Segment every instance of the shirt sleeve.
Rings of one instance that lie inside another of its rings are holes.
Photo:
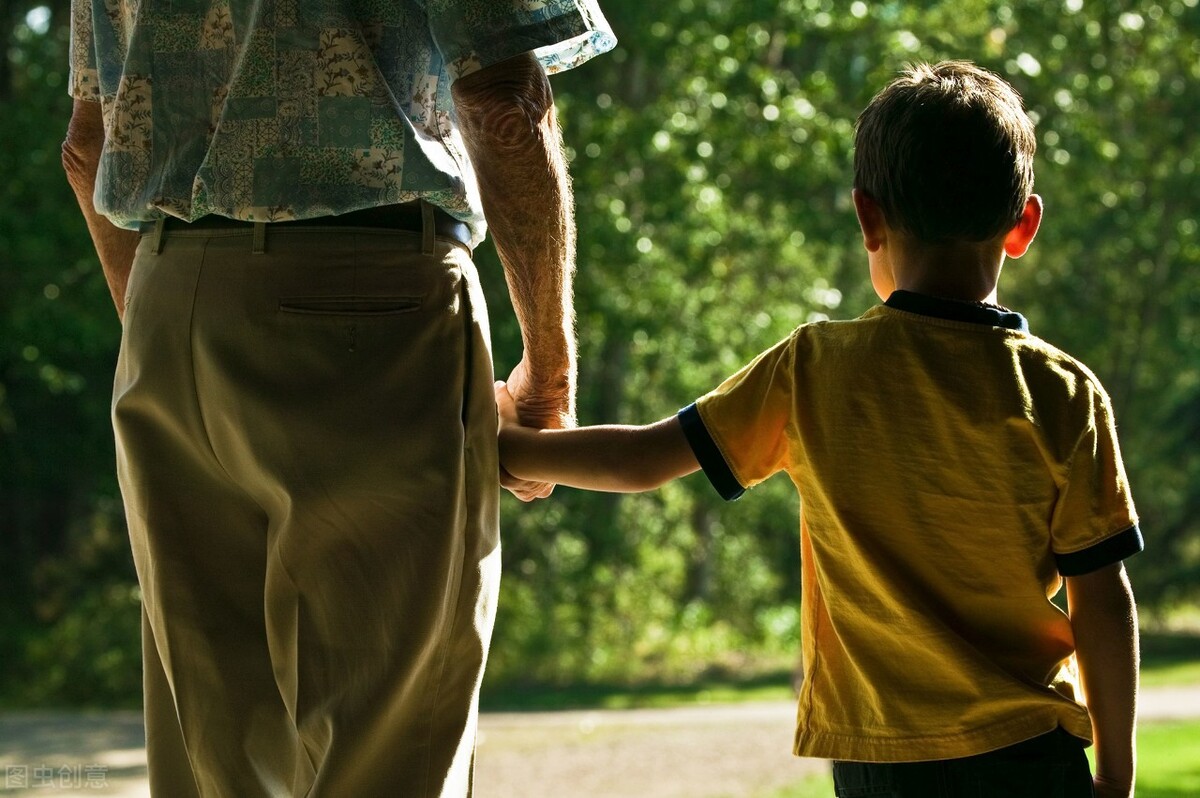
[[[91,0],[71,0],[70,42],[68,61],[68,90],[70,95],[78,99],[96,101],[100,100],[100,87],[95,48]]]
[[[595,0],[550,0],[506,2],[491,0],[430,0],[427,9],[432,33],[453,80],[511,57],[532,51],[549,74],[570,69],[615,47],[616,39]]]
[[[1066,577],[1085,574],[1116,562],[1141,551],[1144,545],[1121,456],[1110,401],[1101,387],[1094,383],[1088,386],[1090,417],[1066,467],[1066,476],[1051,518],[1051,542],[1059,572]]]
[[[761,354],[714,390],[680,412],[680,420],[690,444],[704,471],[720,494],[727,499],[737,498],[742,492],[788,466],[790,453],[789,436],[795,377],[795,339],[793,335]]]

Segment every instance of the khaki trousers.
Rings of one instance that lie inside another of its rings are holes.
[[[470,253],[459,244],[426,233],[307,227],[282,230],[190,230],[143,236],[132,271],[114,397],[118,468],[143,600],[146,722],[151,790],[163,798],[293,796],[340,798],[462,796],[471,794],[479,685],[492,629],[500,569],[497,512],[496,422],[486,310]]]

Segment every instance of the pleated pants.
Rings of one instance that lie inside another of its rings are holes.
[[[496,426],[486,309],[469,249],[430,233],[309,226],[274,232],[268,224],[265,239],[247,229],[173,231],[143,236],[132,270],[113,403],[120,480],[143,601],[145,706],[152,795],[167,798],[268,796],[457,798],[471,793],[478,692],[492,629],[499,579]]]

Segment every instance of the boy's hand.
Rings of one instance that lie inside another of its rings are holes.
[[[511,475],[501,463],[500,470],[500,483],[521,501],[528,502],[549,496],[555,486],[551,483],[538,483],[520,479]],[[501,435],[509,428],[521,426],[517,404],[504,381],[496,381],[494,387],[499,419],[499,430]]]
[[[520,424],[516,403],[508,389],[506,382],[497,380],[494,385],[496,403],[498,408],[500,427]]]
[[[1132,798],[1134,791],[1132,787],[1116,783],[1098,776],[1093,779],[1094,794],[1095,798]]]

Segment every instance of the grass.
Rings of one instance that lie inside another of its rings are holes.
[[[541,687],[495,690],[484,694],[483,709],[521,711],[585,708],[630,708],[793,699],[791,671],[779,670],[747,679],[715,678],[684,685],[648,683],[632,687],[619,685],[578,685],[552,689]],[[1148,724],[1139,729],[1139,775],[1137,789],[1138,798],[1200,798],[1200,720]],[[1142,634],[1142,686],[1147,687],[1182,686],[1200,684],[1200,633],[1193,628],[1183,631],[1147,631]],[[831,798],[834,793],[831,774],[812,776],[785,788],[761,793],[752,798]]]
[[[540,685],[525,687],[485,687],[480,706],[484,711],[546,711],[570,709],[608,709],[657,708],[696,704],[729,703],[794,699],[790,670],[781,669],[746,678],[733,676],[715,677],[687,684],[645,683],[633,686],[624,685],[586,684],[551,687]],[[1200,632],[1145,632],[1142,636],[1142,667],[1141,682],[1143,687],[1179,686],[1200,684]]]
[[[709,704],[780,700],[792,700],[791,673],[787,671],[776,671],[746,679],[728,678],[712,678],[684,684],[674,684],[650,682],[632,686],[626,685],[584,684],[549,687],[544,686],[485,688],[481,698],[481,709],[485,711],[546,711],[576,709],[609,709],[658,708],[697,704]]]
[[[1156,632],[1144,632],[1141,636],[1142,662],[1141,683],[1143,687],[1191,685],[1200,684],[1200,633]]]
[[[1194,798],[1200,795],[1200,720],[1192,721],[1150,724],[1140,729],[1138,737],[1138,770],[1137,791],[1138,798]]]
[[[1195,798],[1200,795],[1200,720],[1193,721],[1149,724],[1139,730],[1138,741],[1139,760],[1136,793],[1139,798]],[[811,777],[785,788],[756,795],[752,798],[831,798],[834,793],[831,776],[823,774]]]

